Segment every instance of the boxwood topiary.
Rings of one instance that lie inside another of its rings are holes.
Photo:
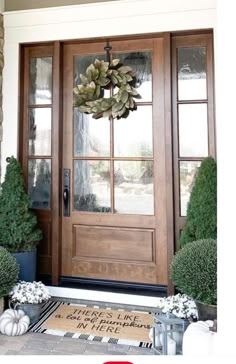
[[[0,246],[2,246],[12,253],[31,251],[35,248],[38,243],[42,238],[42,232],[37,225],[37,218],[35,213],[31,208],[31,201],[25,190],[24,180],[21,166],[17,159],[13,157],[7,158],[8,166],[7,164],[5,179],[2,185],[0,197]]]
[[[211,157],[207,157],[202,162],[196,174],[189,202],[187,208],[187,220],[186,225],[182,231],[179,243],[181,247],[190,242],[202,239],[217,239],[217,168],[215,160]]]
[[[1,298],[8,294],[15,284],[17,280],[19,271],[19,267],[14,256],[8,252],[5,248],[1,247],[0,248],[0,298]]]
[[[188,244],[178,251],[173,258],[170,268],[170,276],[174,285],[183,293],[205,304],[213,305],[217,305],[217,244],[215,239],[203,239]]]

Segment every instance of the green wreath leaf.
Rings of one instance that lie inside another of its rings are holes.
[[[129,112],[137,109],[137,106],[134,100],[134,98],[140,99],[141,97],[137,90],[133,87],[134,79],[134,73],[131,67],[122,65],[119,59],[113,59],[110,63],[103,60],[100,61],[96,59],[94,63],[90,64],[86,70],[85,75],[81,74],[80,76],[81,84],[76,86],[73,90],[74,92],[75,104],[82,113],[93,114],[93,118],[97,119],[102,117],[125,118],[129,115]],[[108,98],[103,97],[104,89],[108,89],[112,86],[119,90]]]

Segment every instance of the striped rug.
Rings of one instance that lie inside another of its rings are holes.
[[[131,334],[131,338],[127,337],[119,337],[115,334],[113,338],[111,333],[109,336],[101,336],[96,333],[95,334],[90,331],[86,333],[86,330],[73,330],[74,332],[67,331],[62,329],[61,325],[59,324],[60,320],[58,320],[58,327],[55,323],[57,321],[54,317],[58,317],[57,312],[69,310],[69,307],[66,308],[65,306],[71,306],[71,308],[75,306],[81,311],[85,309],[86,307],[91,310],[92,307],[93,309],[112,310],[114,313],[114,308],[101,306],[77,304],[64,302],[53,301],[49,301],[44,304],[38,323],[33,324],[29,327],[29,331],[34,332],[52,335],[56,335],[60,336],[69,337],[75,339],[79,339],[98,342],[127,345],[131,346],[151,348],[152,344],[148,338],[148,334],[151,326],[145,326],[146,331],[144,336],[145,340],[141,341],[140,340],[132,339],[136,336],[134,331],[131,330],[138,330],[135,326],[129,328]],[[141,312],[129,310],[129,315],[135,315],[152,314],[148,312],[139,311]],[[127,314],[127,310],[123,309],[117,309],[122,315],[122,311]],[[52,326],[51,321],[53,324],[53,329],[51,328]]]

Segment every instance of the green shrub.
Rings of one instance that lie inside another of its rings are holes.
[[[203,303],[216,305],[217,301],[217,245],[216,240],[210,239],[203,239],[188,244],[178,251],[173,258],[170,268],[170,276],[174,285],[183,293]]]
[[[0,298],[6,296],[10,291],[16,283],[19,271],[19,268],[15,258],[4,248],[0,247]]]
[[[190,242],[202,239],[209,239],[207,238],[216,239],[217,237],[217,171],[215,159],[209,157],[203,160],[197,172],[187,208],[187,220],[186,225],[181,234],[180,240],[179,242],[181,247]]]
[[[30,251],[34,249],[36,245],[42,237],[42,232],[37,227],[37,219],[33,210],[31,210],[31,202],[25,190],[23,176],[20,164],[14,157],[7,158],[8,163],[4,182],[2,184],[2,188],[0,198],[0,245],[4,247],[9,251],[14,253],[17,252]]]

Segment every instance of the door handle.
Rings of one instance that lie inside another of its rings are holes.
[[[70,215],[70,169],[65,168],[63,174],[63,183],[64,187],[63,192],[64,210],[64,215],[65,217],[69,217]]]
[[[63,197],[65,206],[66,205],[68,204],[69,194],[68,188],[64,188]]]

